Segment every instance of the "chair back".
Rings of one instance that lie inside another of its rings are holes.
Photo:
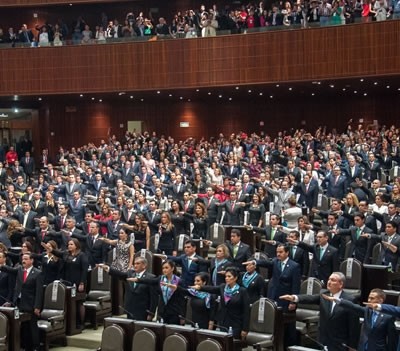
[[[8,320],[7,316],[2,313],[0,313],[0,350],[7,350],[8,338],[9,329]]]
[[[188,349],[188,343],[187,339],[183,336],[179,334],[172,334],[165,339],[163,345],[163,351],[187,351]]]
[[[110,275],[102,268],[100,267],[96,267],[91,271],[90,290],[91,291],[110,291],[111,287],[111,279]]]
[[[209,228],[209,240],[218,245],[223,244],[225,241],[225,227],[222,225],[217,223],[213,223]]]
[[[124,351],[125,332],[121,326],[115,324],[111,324],[113,325],[108,326],[103,330],[101,344],[101,351]]]
[[[157,339],[155,333],[151,330],[147,328],[145,328],[138,331],[134,334],[132,345],[132,351],[156,351],[156,349]]]
[[[202,341],[197,345],[196,350],[197,351],[222,351],[222,346],[216,340],[212,339],[207,339]]]
[[[361,290],[362,270],[362,265],[358,260],[349,258],[345,260],[340,264],[340,272],[341,272],[346,276],[346,280],[345,289],[360,290]]]
[[[275,302],[267,298],[263,298],[253,303],[250,312],[250,319],[249,330],[252,332],[268,334],[274,334],[275,326],[275,321],[277,310],[277,306]],[[262,314],[262,303],[264,306],[264,311]]]
[[[311,295],[319,294],[323,286],[320,280],[317,279],[312,277],[309,277],[301,283],[300,290],[300,294],[304,294]],[[298,309],[313,310],[319,310],[319,305],[308,304],[306,305],[302,304],[298,304]]]
[[[184,234],[178,234],[175,240],[175,250],[176,250],[178,255],[183,254],[184,252],[184,245],[187,240],[190,240],[190,238],[188,235]]]
[[[66,291],[66,286],[58,281],[54,281],[48,285],[45,290],[44,296],[43,311],[48,310],[52,310],[65,311]]]
[[[380,243],[376,243],[378,244],[375,244],[372,250],[372,264],[373,264],[377,265],[382,263],[383,262],[379,262],[381,255],[382,248],[382,244]]]

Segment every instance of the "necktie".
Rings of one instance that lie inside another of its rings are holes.
[[[321,261],[324,254],[325,249],[321,247],[320,250],[320,259]]]
[[[293,246],[292,249],[292,259],[294,259],[296,253],[297,247],[298,246]]]
[[[285,264],[282,260],[281,265],[281,270],[283,273],[285,266]]]
[[[356,233],[356,238],[359,239],[361,232],[361,228],[357,228]]]
[[[233,201],[231,207],[231,211],[233,212],[235,205],[235,201]]]
[[[274,227],[272,228],[271,229],[271,240],[274,240],[274,236],[275,236],[276,229]]]
[[[373,328],[375,324],[378,316],[378,313],[375,311],[373,311],[371,318],[371,325]]]
[[[28,273],[26,269],[23,271],[23,281],[25,284],[27,277]]]
[[[233,253],[234,259],[236,256],[239,248],[238,245],[235,245],[233,248]]]
[[[46,231],[44,230],[43,229],[41,233],[42,237],[42,241],[43,241],[46,234]]]

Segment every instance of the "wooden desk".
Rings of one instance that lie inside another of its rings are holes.
[[[17,308],[13,307],[4,307],[0,306],[0,312],[7,316],[9,324],[9,350],[20,350],[21,324],[22,323],[30,320],[31,316],[27,313],[21,313]]]

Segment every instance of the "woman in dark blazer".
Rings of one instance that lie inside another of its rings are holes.
[[[208,227],[207,220],[207,212],[206,208],[204,204],[199,202],[195,204],[194,213],[195,214],[186,213],[186,212],[182,215],[186,218],[193,223],[193,228],[192,235],[194,239],[207,238]]]
[[[186,302],[182,290],[177,288],[180,284],[180,278],[174,274],[175,268],[175,262],[168,260],[162,264],[162,275],[155,278],[127,278],[128,281],[145,284],[154,285],[159,296],[158,310],[158,314],[162,319],[164,323],[171,324],[181,324],[181,321],[179,317],[185,315],[185,306]]]
[[[263,277],[256,271],[256,265],[252,262],[246,266],[246,272],[241,274],[240,285],[247,289],[249,297],[249,303],[252,304],[261,298],[265,296],[265,281]]]
[[[214,286],[218,286],[224,283],[226,277],[224,276],[226,268],[232,266],[232,261],[231,263],[229,251],[225,244],[221,244],[216,247],[216,252],[215,257],[209,260],[203,260],[199,259],[199,263],[205,264],[209,266],[210,278],[210,284]]]
[[[55,280],[59,280],[61,277],[63,265],[63,261],[58,257],[54,255],[55,254],[50,251],[58,249],[57,243],[53,240],[46,243],[42,243],[43,248],[46,250],[40,257],[40,264],[42,272],[43,278],[43,285],[47,285],[51,283]]]
[[[196,290],[192,288],[187,289],[182,289],[184,294],[190,297],[190,305],[192,313],[191,320],[197,324],[200,328],[205,329],[213,329],[214,323],[214,318],[216,305],[215,296],[209,293]],[[203,286],[207,284],[209,279],[209,275],[205,272],[196,273],[193,284]]]
[[[175,252],[175,246],[176,232],[175,227],[171,221],[171,218],[168,212],[163,212],[161,215],[161,222],[159,225],[158,235],[159,235],[158,249],[158,253],[163,253],[167,255],[173,255]]]
[[[171,208],[169,212],[169,213],[172,223],[174,226],[177,234],[184,234],[186,233],[185,228],[185,218],[182,214],[183,209],[179,201],[175,200],[174,199],[171,203]]]
[[[250,316],[249,301],[247,290],[238,284],[239,270],[234,267],[228,267],[225,272],[225,283],[217,287],[211,286],[206,286],[194,285],[193,288],[197,290],[219,295],[221,298],[220,305],[220,309],[216,317],[218,324],[224,327],[228,330],[231,326],[234,338],[239,339],[245,339],[248,333],[249,327],[249,320]]]

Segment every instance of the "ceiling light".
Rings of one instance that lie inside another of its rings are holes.
[[[273,95],[270,95],[271,100],[273,97]]]
[[[117,95],[121,96],[127,93],[123,92],[119,92],[119,94]]]
[[[196,88],[196,92],[199,92],[201,90],[197,89]]]
[[[389,85],[385,87],[388,89],[391,87]]]
[[[346,91],[346,88],[341,89],[344,91]]]
[[[252,89],[251,91],[249,88],[248,93],[252,93]]]
[[[174,95],[170,94],[169,93],[169,97],[172,97]]]
[[[99,98],[99,102],[102,102],[104,100],[100,99]]]
[[[263,96],[263,93],[261,92],[260,91],[259,96]]]
[[[313,96],[315,96],[315,93],[310,94]]]
[[[232,98],[230,96],[229,101],[232,101]]]
[[[234,89],[239,90],[239,87],[238,86]]]
[[[209,92],[208,91],[208,95],[211,95],[213,93]]]
[[[133,96],[131,94],[130,99],[133,99]]]
[[[40,97],[39,96],[38,101],[42,101],[42,98]]]
[[[219,95],[219,98],[222,98],[222,95]]]
[[[92,96],[91,100],[95,100],[94,96],[93,98]]]
[[[357,91],[354,91],[355,94],[357,94]]]
[[[191,102],[191,99],[186,100],[189,102]]]
[[[365,79],[360,79],[360,82],[363,82],[364,80]]]
[[[157,90],[157,94],[160,94],[162,92],[158,91]]]
[[[276,83],[276,87],[279,87],[281,85],[277,84]]]
[[[14,108],[14,113],[19,113],[19,109],[18,108]]]
[[[364,96],[367,96],[367,93],[364,93]]]
[[[330,88],[334,88],[334,85],[332,84],[331,83]]]
[[[81,94],[80,93],[80,97],[83,97],[85,95]]]
[[[142,102],[145,100],[142,98],[141,101]]]
[[[292,91],[292,87],[288,87],[290,88],[287,90]]]
[[[374,82],[374,85],[378,85],[378,82]]]
[[[180,97],[180,100],[183,100],[183,97]]]

